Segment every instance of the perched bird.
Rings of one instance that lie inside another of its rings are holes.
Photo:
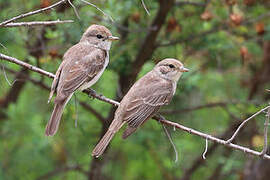
[[[189,70],[183,66],[181,62],[175,59],[168,58],[161,61],[155,66],[153,70],[149,72],[135,83],[124,97],[121,102],[115,113],[115,117],[106,133],[96,146],[93,151],[91,156],[99,157],[104,151],[113,137],[116,132],[127,122],[127,127],[122,136],[124,139],[131,135],[140,126],[149,119],[159,110],[162,105],[168,105],[172,98],[175,92],[178,81],[183,72],[188,72]]]
[[[104,71],[109,62],[109,51],[111,46],[111,42],[120,38],[114,37],[111,33],[106,27],[99,25],[91,25],[84,33],[79,43],[76,44],[67,50],[63,57],[63,60],[57,71],[51,87],[51,90],[48,102],[49,103],[54,93],[56,92],[56,97],[54,103],[55,103],[53,112],[49,121],[47,124],[45,134],[47,136],[53,136],[57,132],[58,128],[64,108],[76,90],[83,90],[88,88],[95,84],[100,77]]]

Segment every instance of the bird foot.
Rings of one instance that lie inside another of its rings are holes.
[[[86,89],[88,90],[88,96],[93,99],[95,99],[95,97],[93,95],[97,94],[96,91],[90,88]]]

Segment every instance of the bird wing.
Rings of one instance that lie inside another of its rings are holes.
[[[59,78],[62,70],[63,62],[59,67],[57,71],[56,72],[53,82],[52,82],[50,94],[48,99],[48,103],[49,103],[53,96],[53,95],[56,91],[57,86],[59,81]]]
[[[144,122],[150,118],[158,111],[161,106],[166,105],[171,101],[173,94],[173,87],[172,83],[165,80],[154,80],[150,78],[150,81],[142,81],[142,83],[138,82],[140,83],[134,88],[133,92],[134,96],[131,96],[131,98],[129,98],[129,102],[126,107],[125,110],[123,117],[123,120],[127,122],[129,127],[136,128],[142,124]]]
[[[96,48],[86,54],[84,57],[77,56],[79,57],[74,57],[70,60],[66,64],[62,69],[62,73],[60,79],[59,86],[57,92],[64,93],[62,94],[68,95],[72,93],[76,90],[82,85],[92,80],[103,68],[105,64],[106,52],[100,49]]]

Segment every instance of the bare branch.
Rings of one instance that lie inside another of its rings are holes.
[[[4,66],[1,64],[2,68],[2,71],[5,79],[9,86],[12,86],[17,80],[16,79],[12,82],[10,82],[6,73]]]
[[[92,6],[98,10],[98,11],[102,12],[104,16],[108,17],[112,22],[114,22],[113,18],[109,15],[107,14],[102,10],[94,4],[89,2],[85,0],[80,0],[83,2],[91,6]]]
[[[164,131],[169,140],[170,144],[171,143],[175,153],[175,163],[177,163],[178,159],[178,152],[176,147],[169,132],[168,131],[165,125],[161,123]]]
[[[270,107],[270,106],[268,106],[264,108],[254,114],[242,122],[235,132],[230,139],[225,142],[227,143],[231,143],[235,138],[239,132],[242,127],[250,120],[262,112]]]
[[[78,12],[77,11],[76,7],[72,4],[70,0],[68,0],[68,2],[72,7],[75,13],[75,14],[80,21],[80,17]]]
[[[141,2],[143,6],[143,7],[148,15],[150,16],[150,14],[144,2],[144,0],[141,0]]]
[[[268,133],[269,120],[270,112],[270,108],[269,106],[267,113],[264,125],[264,144],[262,152],[261,151],[261,156],[264,156],[266,154],[268,146],[267,147],[268,141],[267,143],[268,139],[267,137]]]
[[[78,115],[78,105],[77,100],[76,93],[74,93],[74,98],[75,104],[74,102],[75,110],[75,126],[77,129]]]
[[[162,123],[177,128],[175,129],[180,129],[194,135],[202,137],[202,138],[210,140],[214,142],[243,152],[249,154],[256,156],[262,156],[263,158],[270,159],[270,156],[266,154],[262,155],[261,154],[260,152],[249,149],[249,148],[234,144],[218,138],[212,136],[193,129],[189,128],[177,123],[166,120],[163,116],[159,115],[156,115],[152,118]],[[4,55],[0,53],[0,58],[17,64],[27,68],[31,70],[52,78],[54,78],[54,74],[51,73],[41,69],[34,66],[21,61],[15,58]],[[119,106],[120,103],[116,101],[110,99],[100,94],[98,94],[94,91],[89,89],[84,91],[82,91],[102,101],[106,102],[115,106]],[[251,115],[250,119],[255,116],[262,112],[268,108],[270,107],[270,106],[268,106],[255,113],[252,117]]]
[[[205,161],[206,157],[207,156],[205,156],[208,150],[208,139],[206,137],[205,142],[205,151],[204,151],[202,156]]]
[[[171,126],[175,126],[178,129],[180,129],[194,135],[202,137],[202,138],[210,140],[216,143],[218,143],[231,148],[241,151],[245,153],[257,156],[260,156],[261,153],[242,146],[231,143],[226,143],[226,141],[212,136],[198,131],[191,128],[186,127],[177,123],[166,120],[164,117],[160,116],[155,116],[152,118],[160,122]],[[267,159],[270,159],[270,156],[265,154],[263,157]]]
[[[30,70],[49,77],[51,78],[54,78],[55,76],[54,74],[46,71],[37,67],[24,62],[13,57],[8,56],[0,53],[0,59],[3,59],[16,64],[26,68]]]
[[[20,81],[24,81],[27,80],[34,84],[35,85],[42,87],[43,89],[50,90],[50,87],[38,80],[32,78],[25,74],[21,74],[23,79],[20,79]],[[15,71],[5,66],[6,67],[4,67],[7,72],[14,74],[21,73],[16,71]]]
[[[59,1],[56,3],[50,6],[40,9],[26,13],[16,16],[12,18],[1,23],[0,22],[0,27],[1,27],[7,24],[16,20],[21,19],[25,17],[40,13],[44,12],[45,11],[49,10],[62,4],[66,2],[68,0],[62,0],[60,1]]]
[[[13,27],[28,26],[26,27],[35,26],[47,26],[59,24],[68,23],[72,23],[75,21],[71,20],[58,20],[54,21],[40,21],[26,22],[10,23],[7,24],[2,27]]]
[[[86,89],[88,90],[84,90],[83,92],[93,97],[102,101],[106,102],[115,106],[119,106],[120,104],[120,103],[114,100],[110,99],[106,97],[101,94],[96,93],[95,91],[91,89]]]
[[[88,104],[82,101],[79,101],[79,104],[85,109],[93,114],[96,118],[102,122],[102,123],[106,121],[106,119],[97,111]],[[42,82],[33,78],[32,78],[25,74],[21,73],[20,75],[21,75],[23,79],[17,80],[19,81],[23,81],[27,80],[29,81],[35,85],[36,85],[46,90],[50,91],[50,87]],[[15,74],[20,73],[18,72],[13,70],[7,67],[4,67],[6,71],[10,73]]]

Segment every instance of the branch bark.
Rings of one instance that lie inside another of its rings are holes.
[[[30,11],[30,12],[19,15],[7,20],[0,23],[0,27],[1,27],[11,22],[14,22],[15,20],[22,19],[22,18],[30,16],[36,14],[41,13],[45,11],[49,10],[62,4],[66,2],[68,0],[63,0],[59,1],[56,3],[50,6],[40,9],[34,11]]]
[[[20,76],[19,80],[20,82],[29,81],[35,85],[36,85],[48,91],[50,91],[50,87],[42,82],[38,80],[32,78],[26,74],[19,72],[17,72],[9,68],[5,67],[5,70],[10,73],[15,74],[19,74]],[[106,119],[97,111],[88,104],[82,101],[78,101],[81,106],[86,110],[90,112],[99,120],[103,123],[104,122],[106,122]],[[12,97],[14,97],[16,96],[12,93],[9,94],[13,94]],[[2,103],[0,99],[0,108]],[[0,120],[1,118],[1,112],[0,114]],[[15,87],[13,88],[18,89],[17,87],[15,88]],[[14,78],[17,79],[19,78]]]
[[[152,118],[154,119],[161,123],[177,128],[189,133],[209,140],[214,142],[231,148],[237,150],[241,151],[248,154],[265,158],[266,159],[270,159],[270,155],[265,154],[262,156],[260,152],[249,149],[249,148],[238,145],[231,143],[229,143],[226,141],[212,136],[184,126],[180,124],[166,120],[163,116],[159,115],[156,115]],[[46,71],[31,65],[23,62],[15,58],[11,58],[13,60],[15,60],[14,63],[24,65],[22,66],[27,68],[27,67],[31,70],[47,76],[51,78],[55,75]],[[115,106],[119,106],[119,102],[110,99],[100,94],[99,94],[92,90],[86,90],[85,93],[90,93],[90,95],[102,101],[106,102]],[[8,56],[0,54],[0,58],[4,57],[6,57],[2,59],[9,59],[11,57],[7,58]]]
[[[35,26],[49,26],[59,24],[68,23],[72,23],[75,21],[71,20],[57,20],[53,21],[40,21],[26,22],[10,23],[7,24],[2,27],[15,27],[28,26],[26,27]]]

